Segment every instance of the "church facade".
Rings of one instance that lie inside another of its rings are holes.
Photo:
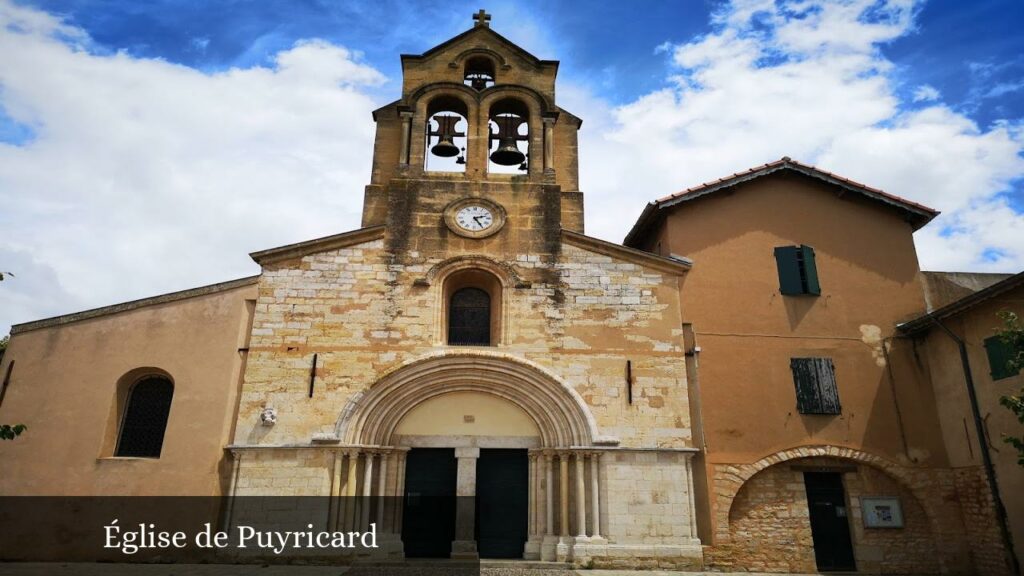
[[[622,246],[585,235],[576,140],[582,121],[556,103],[557,62],[538,59],[493,31],[482,10],[473,28],[420,55],[402,55],[402,97],[374,112],[377,134],[359,230],[251,254],[262,270],[256,277],[16,326],[1,368],[0,417],[29,424],[30,432],[0,448],[12,471],[0,481],[2,495],[328,496],[332,504],[322,527],[343,530],[375,524],[391,557],[514,558],[600,567],[790,571],[859,570],[869,573],[1010,574],[1014,547],[1001,492],[1024,486],[1020,472],[1007,465],[996,470],[948,444],[963,441],[956,414],[963,400],[935,391],[930,330],[922,323],[899,327],[931,312],[911,235],[937,212],[787,158],[650,204]],[[455,497],[472,507],[448,512],[417,509],[419,496]],[[438,526],[427,539],[413,529],[425,516]]]

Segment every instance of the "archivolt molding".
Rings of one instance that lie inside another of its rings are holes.
[[[488,57],[494,62],[499,65],[502,70],[509,70],[511,66],[503,55],[496,51],[486,48],[477,47],[468,49],[458,54],[449,64],[449,68],[457,68],[467,59],[474,56],[483,56]]]
[[[475,255],[467,255],[450,258],[437,263],[428,270],[425,275],[414,280],[414,286],[430,286],[449,275],[460,270],[477,268],[485,270],[495,275],[501,281],[503,289],[518,288],[530,288],[530,282],[524,280],[511,264],[487,257]]]
[[[457,97],[465,103],[472,113],[477,108],[486,110],[495,99],[501,99],[507,97],[513,97],[519,99],[529,108],[532,115],[559,111],[552,100],[534,89],[526,86],[514,84],[497,84],[479,92],[464,84],[452,82],[438,82],[422,86],[402,100],[405,105],[425,113],[427,102],[435,97],[432,93],[437,92],[441,95]]]
[[[344,409],[337,423],[336,434],[342,442],[352,445],[384,446],[393,444],[393,434],[399,422],[416,405],[430,398],[457,391],[472,391],[490,394],[506,399],[520,407],[536,422],[541,434],[542,445],[546,447],[564,447],[591,446],[598,437],[595,420],[580,395],[541,367],[534,363],[498,352],[468,351],[447,351],[419,358],[406,363],[385,375],[369,389],[352,397]]]
[[[775,453],[750,464],[717,465],[714,482],[717,488],[716,528],[717,538],[724,542],[729,540],[729,520],[733,503],[743,486],[756,474],[770,467],[789,461],[808,458],[832,458],[851,461],[877,468],[892,477],[909,492],[913,495],[924,511],[934,532],[938,532],[940,527],[937,521],[936,512],[930,504],[916,495],[914,477],[916,471],[879,456],[851,448],[828,445],[815,445],[793,448]]]

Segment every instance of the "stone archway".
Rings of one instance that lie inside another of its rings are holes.
[[[370,508],[397,543],[402,529],[401,498],[391,498],[393,509],[386,508],[385,497],[403,496],[407,450],[398,431],[404,419],[425,403],[458,394],[492,397],[521,410],[530,423],[531,434],[536,439],[529,449],[519,445],[529,463],[523,478],[528,482],[528,536],[522,556],[526,559],[564,560],[572,555],[570,534],[581,542],[604,542],[600,534],[599,463],[601,453],[594,440],[603,445],[611,442],[598,436],[595,419],[578,393],[545,369],[529,361],[491,350],[449,350],[411,360],[385,374],[370,388],[351,397],[336,423],[336,436],[341,442],[336,472],[338,495],[380,498],[380,503],[367,505],[356,524],[349,518],[341,525],[369,525]],[[481,446],[467,438],[453,436],[448,439],[458,461],[457,496],[476,496],[475,471]],[[474,499],[459,499],[455,539],[452,543],[452,557],[474,557],[473,513],[461,507]],[[570,514],[570,498],[574,503],[574,514]]]
[[[902,499],[906,526],[914,551],[905,550],[899,554],[908,558],[916,554],[917,561],[909,565],[920,567],[934,561],[936,572],[955,564],[957,553],[948,536],[955,527],[950,524],[951,515],[935,505],[944,502],[948,504],[952,495],[938,477],[941,471],[903,466],[882,457],[855,449],[829,445],[796,447],[775,453],[748,464],[717,465],[713,480],[716,487],[715,514],[715,543],[711,555],[713,564],[742,562],[764,571],[815,571],[814,554],[810,541],[810,528],[807,524],[807,508],[802,487],[804,481],[799,469],[832,468],[855,473],[844,481],[851,507],[851,516],[859,520],[861,512],[859,498],[866,496],[896,496]],[[890,536],[903,536],[904,532],[888,534],[884,538],[855,522],[850,525],[859,569],[871,569],[864,560],[874,556],[882,557]],[[759,539],[753,535],[761,531],[779,537],[777,541]]]

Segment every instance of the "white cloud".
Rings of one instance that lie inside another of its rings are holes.
[[[913,101],[915,102],[932,101],[939,100],[941,96],[940,92],[932,86],[927,84],[917,87],[913,94]]]
[[[369,95],[384,79],[350,50],[311,39],[277,55],[272,65],[208,74],[166,62],[91,51],[89,36],[46,13],[0,1],[0,101],[5,115],[33,128],[36,139],[20,146],[0,145],[0,266],[19,275],[0,284],[0,333],[10,324],[257,273],[246,253],[358,227],[363,187],[369,180],[373,133],[370,111],[378,105]],[[715,13],[712,32],[687,43],[659,48],[673,57],[665,88],[613,107],[590,85],[561,81],[559,103],[584,118],[580,160],[589,234],[620,241],[646,201],[787,155],[943,210],[944,215],[916,235],[924,268],[1013,271],[1024,268],[1024,221],[1000,193],[1024,173],[1021,119],[981,128],[921,86],[916,104],[906,107],[896,94],[899,70],[880,53],[880,45],[914,31],[915,3],[909,1],[739,0]],[[524,17],[510,34],[541,54],[555,56],[540,27]]]
[[[0,259],[18,276],[0,284],[0,333],[10,324],[234,278],[259,272],[246,253],[358,227],[363,187],[369,179],[374,128],[370,113],[376,106],[366,92],[384,78],[344,48],[313,40],[278,54],[272,66],[209,74],[158,60],[136,59],[124,54],[101,55],[88,51],[89,37],[45,13],[0,2],[0,104],[10,118],[33,127],[35,139],[19,147],[0,143]]]
[[[982,130],[969,118],[942,104],[937,90],[922,87],[926,108],[906,106],[896,94],[900,71],[880,52],[883,44],[914,31],[915,1],[737,0],[715,14],[712,33],[673,47],[675,69],[668,72],[670,86],[613,109],[582,85],[560,87],[560,102],[586,120],[580,143],[581,186],[588,197],[588,233],[620,241],[647,201],[787,155],[944,211],[942,216],[916,235],[922,268],[941,269],[1018,271],[1024,268],[1024,217],[1009,206],[1004,196],[1014,179],[1024,177],[1024,137],[1012,120]]]

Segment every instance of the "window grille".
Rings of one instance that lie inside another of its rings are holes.
[[[173,385],[166,377],[152,376],[143,379],[134,384],[129,391],[123,416],[115,455],[119,457],[147,457],[156,458],[160,456],[173,394]]]
[[[477,288],[462,288],[453,293],[449,306],[448,339],[448,345],[490,345],[491,329],[490,325],[491,313],[490,295],[484,290]]]

